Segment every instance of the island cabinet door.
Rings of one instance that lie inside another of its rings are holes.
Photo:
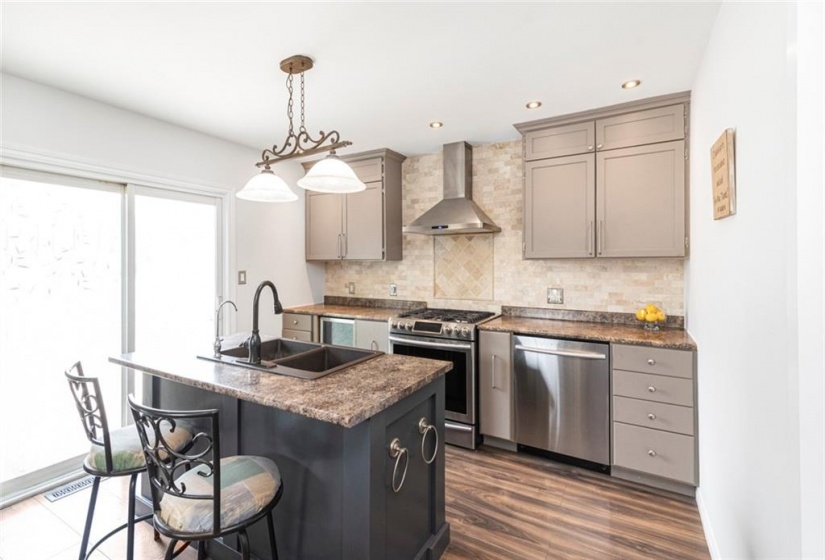
[[[429,465],[426,461],[443,452],[443,434],[438,434],[439,440],[436,445],[435,429],[429,429],[425,435],[420,434],[419,423],[423,417],[427,425],[435,424],[435,399],[429,399],[420,403],[404,415],[387,426],[385,447],[387,451],[385,465],[387,488],[385,495],[385,559],[412,559],[418,557],[436,530],[435,509],[436,492],[435,471],[438,461],[433,460]],[[402,451],[398,457],[393,458],[389,451],[396,438]]]

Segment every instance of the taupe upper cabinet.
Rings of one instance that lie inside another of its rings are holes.
[[[365,191],[346,195],[308,192],[306,198],[306,261],[352,260],[402,260],[401,177],[401,164],[406,157],[387,149],[383,149],[342,157],[367,186]],[[302,164],[308,170],[315,161]]]
[[[675,94],[576,114],[515,125],[524,136],[524,258],[657,257],[683,257],[687,251],[686,181],[687,155],[685,139],[689,94]]]
[[[525,258],[585,258],[594,256],[596,173],[595,154],[582,154],[525,163],[524,216],[524,254]]]

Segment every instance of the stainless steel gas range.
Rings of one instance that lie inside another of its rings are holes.
[[[492,317],[493,313],[487,312],[439,309],[422,309],[403,313],[389,320],[389,349],[391,353],[448,361],[453,362],[453,370],[446,374],[445,424],[446,430],[445,439],[447,443],[475,449],[478,437],[477,386],[477,341],[478,337],[476,325]]]

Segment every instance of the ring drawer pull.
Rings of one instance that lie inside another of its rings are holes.
[[[649,386],[648,389],[649,392],[654,393],[656,392],[656,388],[653,386]]]
[[[438,453],[439,439],[437,430],[435,426],[428,423],[425,417],[422,417],[419,422],[419,433],[422,434],[421,449],[422,457],[426,464],[430,464],[434,462]],[[425,445],[428,435],[431,430],[435,438],[435,446],[432,455],[429,459],[426,458]]]
[[[390,444],[389,451],[390,457],[396,459],[393,471],[391,484],[394,493],[398,493],[401,489],[405,481],[409,463],[408,452],[407,448],[402,448],[399,438],[394,438]],[[400,463],[402,457],[405,457],[404,468],[400,483],[396,486],[397,473]]]
[[[652,450],[648,450],[648,454],[649,456],[654,457],[657,455],[655,451],[655,450],[650,449]]]
[[[649,413],[648,416],[648,418],[652,421],[656,419],[656,415],[652,413]]]
[[[653,359],[649,359],[648,358],[647,363],[650,366],[654,366],[656,363],[657,362]]]

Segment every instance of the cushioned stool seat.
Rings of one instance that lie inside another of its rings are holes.
[[[130,425],[110,432],[110,438],[112,462],[112,472],[107,472],[105,451],[104,446],[93,443],[84,463],[87,471],[96,471],[109,474],[136,469],[145,468],[145,457],[138,433],[134,426]],[[161,429],[161,436],[171,450],[178,452],[192,441],[192,433],[184,427],[178,425],[173,432],[168,425],[163,425]],[[150,435],[154,444],[154,434]]]
[[[281,476],[277,466],[271,459],[253,456],[235,456],[220,459],[220,528],[223,529],[242,524],[259,513],[266,506],[271,503],[281,485]],[[166,494],[160,502],[160,511],[158,517],[171,529],[188,533],[213,533],[213,504],[211,500],[188,499]],[[205,465],[188,471],[175,481],[181,489],[184,484],[188,493],[212,496],[213,486],[212,475],[203,476],[210,471]]]

